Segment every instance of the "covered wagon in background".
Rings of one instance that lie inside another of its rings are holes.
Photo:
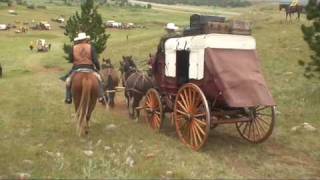
[[[0,30],[8,30],[9,28],[7,24],[0,24]]]
[[[36,47],[38,52],[48,52],[50,48],[50,46],[46,41],[45,39],[38,39],[36,42]]]

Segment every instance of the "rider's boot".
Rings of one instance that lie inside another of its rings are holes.
[[[72,99],[71,86],[66,86],[66,96],[65,103],[67,104],[71,104],[72,103]]]

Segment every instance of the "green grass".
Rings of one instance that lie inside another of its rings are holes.
[[[57,79],[71,67],[63,58],[62,44],[68,40],[56,23],[52,23],[54,30],[45,32],[31,31],[26,34],[16,34],[12,31],[0,33],[0,62],[4,68],[4,78],[0,80],[0,179],[17,178],[20,173],[29,173],[32,178],[111,178],[230,178],[320,178],[320,147],[319,138],[320,97],[319,93],[320,87],[318,81],[308,81],[302,76],[303,68],[298,65],[298,60],[308,60],[311,53],[303,40],[300,25],[308,22],[304,19],[300,22],[295,22],[291,24],[281,23],[284,19],[283,13],[278,12],[275,6],[259,5],[245,9],[227,9],[243,14],[238,18],[251,20],[254,24],[254,36],[257,40],[259,54],[262,62],[264,74],[280,111],[274,133],[268,141],[259,145],[251,145],[239,137],[234,126],[219,126],[210,133],[208,143],[202,151],[194,152],[183,145],[177,137],[174,128],[167,125],[161,133],[155,133],[142,122],[136,123],[128,118],[122,94],[118,94],[117,100],[118,106],[114,111],[98,106],[94,113],[89,136],[85,138],[78,138],[72,116],[74,112],[73,106],[64,105],[64,83]],[[104,7],[100,9],[104,20],[113,19],[145,25],[148,29],[138,29],[130,31],[108,30],[111,35],[107,45],[107,50],[103,53],[103,57],[110,57],[117,66],[123,55],[132,55],[142,63],[147,59],[148,54],[154,52],[160,37],[164,33],[162,29],[166,22],[174,22],[181,26],[188,24],[189,13],[149,10],[135,10]],[[0,8],[0,23],[7,23],[16,21],[48,20],[62,14],[68,16],[75,12],[76,7],[48,6],[47,10],[28,10],[24,7],[17,7],[18,16],[7,16],[7,9],[3,4]],[[52,43],[52,51],[48,53],[29,52],[29,41],[44,37]],[[308,122],[319,129],[315,132],[301,131],[292,132],[291,128],[304,122]],[[133,168],[126,164],[128,156],[134,160]],[[89,157],[84,154],[83,150],[93,150],[93,156]],[[106,127],[111,124],[115,124],[117,128],[110,130]],[[111,150],[105,150],[105,146],[110,146]],[[155,157],[147,158],[151,153]],[[125,39],[129,34],[129,41]],[[172,172],[169,176],[166,171]]]

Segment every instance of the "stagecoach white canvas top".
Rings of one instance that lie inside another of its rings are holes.
[[[165,65],[166,63],[165,75],[168,77],[176,77],[176,51],[186,50],[190,52],[189,57],[189,79],[201,80],[204,76],[204,66],[205,50],[206,48],[221,49],[249,50],[256,50],[256,43],[255,39],[251,36],[236,35],[228,34],[205,34],[207,35],[190,36],[186,37],[174,38],[168,39],[165,43]]]

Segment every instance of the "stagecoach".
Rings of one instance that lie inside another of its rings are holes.
[[[248,35],[220,34],[202,34],[189,36],[166,39],[164,52],[157,54],[152,61],[152,72],[155,83],[155,88],[149,90],[146,95],[144,103],[141,107],[143,117],[153,130],[161,130],[165,117],[165,113],[169,114],[176,128],[176,131],[181,141],[192,149],[197,150],[201,149],[206,142],[210,131],[218,125],[227,124],[235,124],[236,129],[243,138],[252,143],[260,143],[266,140],[272,133],[275,122],[275,108],[276,104],[268,88],[262,73],[260,61],[256,49],[256,41],[252,36]]]

